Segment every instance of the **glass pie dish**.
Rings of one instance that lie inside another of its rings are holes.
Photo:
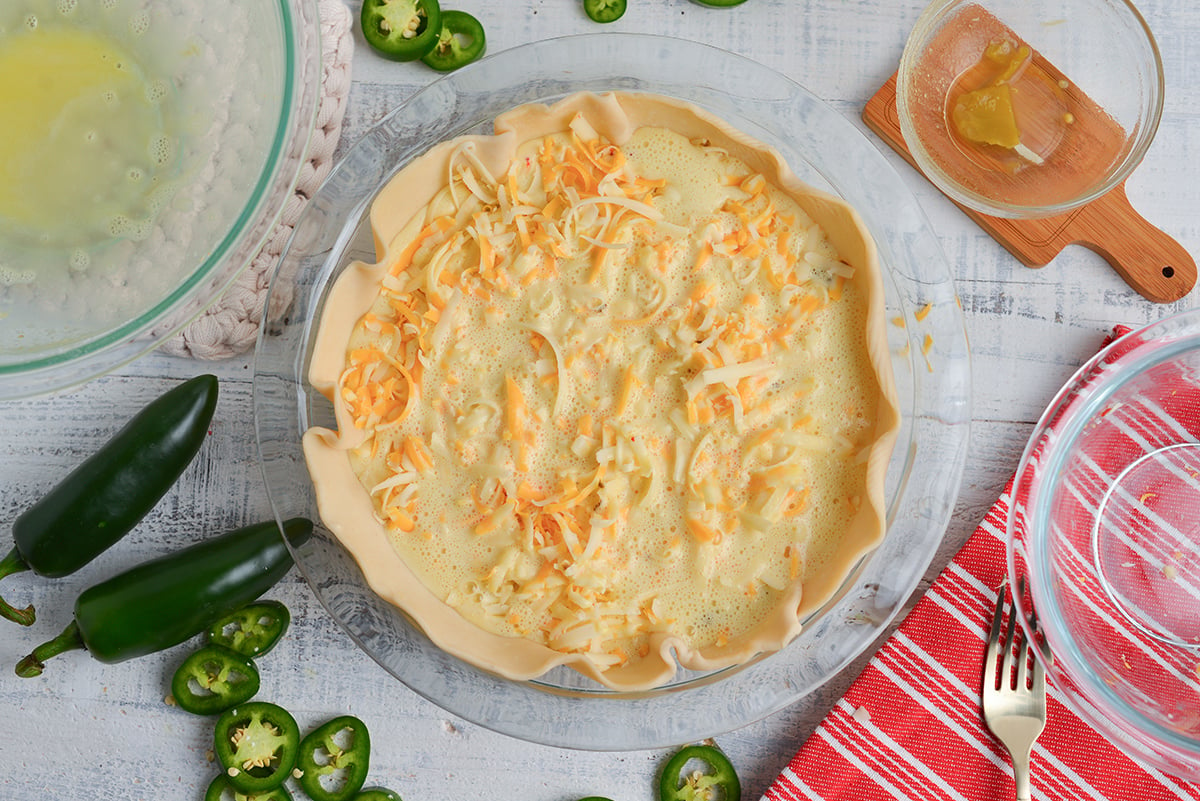
[[[849,122],[792,81],[750,60],[707,46],[657,36],[603,34],[550,40],[506,51],[438,80],[399,107],[350,149],[305,211],[273,282],[294,295],[290,306],[269,309],[261,331],[255,365],[255,421],[264,474],[274,512],[282,518],[301,514],[317,520],[314,494],[299,442],[310,425],[332,425],[332,408],[305,380],[312,340],[325,296],[338,274],[354,259],[375,260],[367,210],[376,193],[400,167],[438,142],[466,133],[488,133],[497,114],[528,102],[551,102],[578,91],[649,92],[695,103],[762,142],[777,148],[802,181],[844,197],[861,213],[880,249],[888,311],[888,337],[903,419],[886,486],[888,533],[879,549],[860,562],[832,600],[806,621],[807,629],[785,649],[732,668],[707,673],[680,671],[669,684],[644,692],[614,692],[567,668],[557,668],[532,681],[511,681],[481,671],[441,651],[399,611],[371,592],[351,555],[318,523],[315,538],[295,552],[297,565],[329,612],[361,647],[409,688],[456,715],[499,732],[554,746],[606,750],[659,747],[707,737],[760,719],[814,690],[867,648],[901,608],[923,574],[945,530],[961,478],[970,416],[969,360],[962,318],[946,261],[915,200],[880,154]]]

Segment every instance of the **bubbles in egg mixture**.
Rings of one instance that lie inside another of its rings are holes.
[[[153,164],[162,167],[170,164],[172,160],[174,152],[174,146],[170,137],[163,134],[152,136],[148,148],[148,156]]]
[[[157,104],[167,97],[169,91],[169,87],[166,81],[160,79],[149,82],[146,87],[145,98],[148,103]]]
[[[81,271],[86,269],[90,266],[91,258],[88,252],[82,248],[77,248],[72,252],[69,264],[72,270]]]
[[[32,270],[15,268],[4,264],[0,264],[0,287],[5,286],[15,286],[29,284],[35,280],[35,276]]]
[[[54,14],[28,14],[24,30],[0,31],[0,119],[15,121],[0,141],[0,240],[39,249],[49,262],[78,264],[69,254],[72,248],[94,246],[122,233],[138,231],[153,222],[148,196],[157,185],[168,182],[175,148],[171,134],[166,130],[161,107],[162,80],[149,79],[136,58],[123,44],[105,32],[74,24],[81,16],[78,0],[56,0]],[[144,33],[150,22],[144,12],[132,15],[129,26]]]
[[[0,370],[108,336],[194,287],[224,253],[229,233],[259,196],[263,167],[275,160],[285,85],[279,44],[269,35],[276,31],[273,2],[165,4],[152,0],[0,0],[0,117],[6,124],[0,143],[0,264],[6,271],[0,284]],[[230,132],[239,127],[249,134],[236,140]]]
[[[167,30],[150,0],[10,0],[0,3],[0,117],[6,124],[0,147],[0,362],[88,334],[97,325],[107,326],[164,294],[175,274],[161,261],[182,262],[179,252],[162,251],[159,262],[133,257],[133,248],[148,247],[172,195],[183,185],[184,126],[178,81],[186,50],[180,37],[191,29]]]
[[[150,20],[149,13],[145,10],[141,10],[131,16],[129,22],[129,30],[136,36],[140,36],[146,33],[150,26]]]

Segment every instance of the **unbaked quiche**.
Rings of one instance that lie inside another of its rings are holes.
[[[477,666],[514,679],[528,679],[565,664],[616,690],[661,686],[681,667],[703,671],[734,665],[786,645],[884,535],[884,477],[899,419],[885,337],[882,283],[874,246],[859,218],[843,201],[800,184],[776,153],[694,106],[656,95],[574,95],[553,105],[521,106],[495,120],[493,136],[466,136],[440,144],[401,170],[377,195],[369,213],[379,261],[348,265],[326,299],[310,362],[309,380],[334,406],[337,429],[312,428],[303,441],[322,521],[356,559],[372,589],[405,612],[438,646]]]

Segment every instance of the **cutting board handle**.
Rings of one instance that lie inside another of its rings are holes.
[[[1071,228],[1076,243],[1091,249],[1103,257],[1129,285],[1149,300],[1164,303],[1179,300],[1190,292],[1197,280],[1197,267],[1194,259],[1180,243],[1150,223],[1131,207],[1123,183],[1101,197],[1083,207],[1073,221]]]

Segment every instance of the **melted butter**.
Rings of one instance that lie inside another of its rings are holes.
[[[985,49],[984,59],[1000,68],[1001,72],[989,85],[961,94],[954,105],[952,115],[956,129],[963,137],[972,142],[1015,148],[1020,144],[1020,136],[1013,107],[1011,88],[1008,81],[1028,64],[1031,54],[1030,49],[1024,45],[1014,48],[1007,42],[994,42]]]
[[[5,121],[5,133],[0,139],[0,228],[16,238],[42,244],[85,244],[125,234],[130,225],[150,217],[160,169],[172,159],[170,139],[164,135],[159,103],[162,94],[146,78],[134,58],[112,39],[82,28],[44,25],[0,38],[0,118]]]
[[[969,92],[961,96],[955,105],[953,115],[955,126],[960,135],[972,142],[1014,148],[1020,144],[1020,135],[1013,112],[1010,87],[1004,83]]]
[[[1014,173],[1028,165],[1040,165],[1051,155],[1062,139],[1063,128],[1071,119],[1062,90],[1058,83],[1039,66],[1030,46],[1006,39],[989,42],[979,61],[957,78],[947,97],[947,114],[961,146],[970,151],[979,164]]]

